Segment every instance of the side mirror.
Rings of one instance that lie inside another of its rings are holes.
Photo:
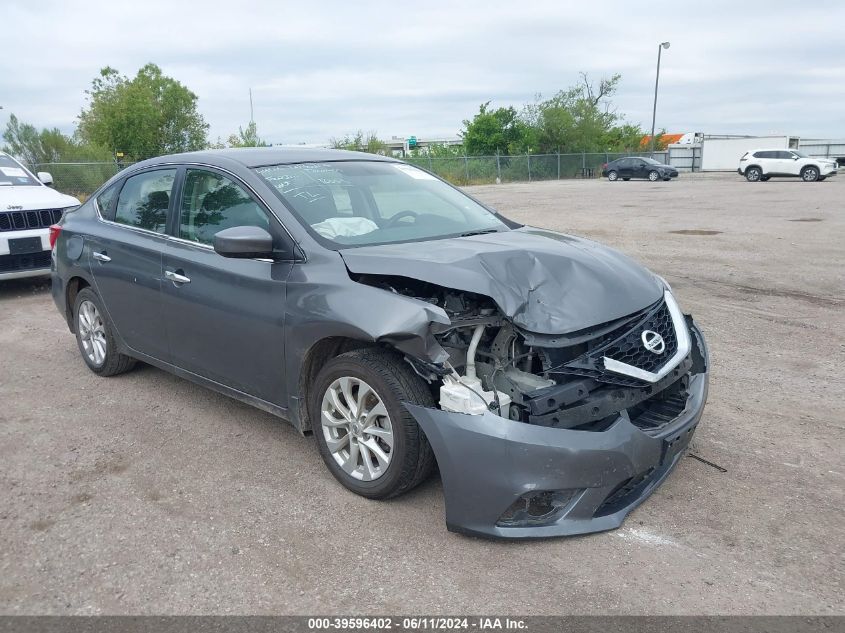
[[[798,160],[799,158],[798,156],[794,155],[793,156],[793,160]]]
[[[214,235],[213,244],[215,252],[224,257],[235,258],[274,258],[273,237],[264,229],[253,226],[238,226],[219,231]]]
[[[38,172],[37,175],[38,180],[42,183],[49,186],[53,186],[53,179],[52,175],[48,172]]]

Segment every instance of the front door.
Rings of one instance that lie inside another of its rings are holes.
[[[636,159],[631,159],[633,164],[632,170],[632,174],[634,178],[647,178],[649,170],[650,172],[649,166],[646,162],[638,158],[634,158]]]
[[[179,240],[170,240],[165,250],[163,264],[162,303],[173,364],[192,373],[281,406],[286,406],[284,363],[285,284],[292,266],[290,262],[224,258],[213,250],[213,235],[220,230],[236,226],[260,226],[276,236],[282,229],[268,211],[252,197],[244,186],[223,173],[204,168],[188,168],[185,173],[180,198],[174,206],[177,215],[174,231]]]
[[[157,169],[137,174],[125,180],[115,203],[111,200],[106,208],[101,209],[105,222],[100,223],[98,234],[87,237],[89,263],[97,291],[114,326],[125,343],[134,350],[163,361],[168,361],[168,343],[161,312],[160,292],[162,271],[162,249],[167,240],[165,236],[176,169]]]

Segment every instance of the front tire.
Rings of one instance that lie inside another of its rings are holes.
[[[136,363],[134,359],[118,352],[118,348],[113,335],[113,328],[106,315],[99,297],[89,288],[85,288],[78,293],[74,303],[73,312],[77,342],[82,358],[91,371],[103,377],[114,376],[131,370]]]
[[[648,176],[648,180],[652,182],[655,182],[660,179],[660,176],[658,172],[654,170],[653,170],[649,172]]]
[[[319,373],[308,396],[309,415],[320,455],[335,478],[350,491],[370,499],[385,499],[403,494],[421,483],[431,472],[434,462],[433,452],[421,428],[401,403],[405,401],[428,407],[436,406],[432,394],[425,382],[397,355],[387,350],[368,348],[345,353],[329,361]]]
[[[801,172],[801,177],[804,182],[814,182],[818,180],[820,175],[818,168],[811,166],[806,166]]]
[[[616,171],[612,170],[608,172],[607,177],[609,181],[614,182],[618,180],[618,174]]]

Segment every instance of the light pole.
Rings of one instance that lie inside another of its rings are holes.
[[[653,156],[655,145],[655,132],[656,112],[659,78],[661,54],[663,49],[668,49],[670,46],[670,42],[666,41],[658,45],[658,56],[656,76],[653,111],[653,116],[651,132],[651,153]]]

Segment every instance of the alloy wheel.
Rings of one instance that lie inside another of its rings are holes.
[[[107,346],[104,322],[96,306],[93,302],[86,300],[79,305],[77,324],[80,339],[85,353],[90,362],[97,366],[104,364],[107,351]]]
[[[609,181],[615,181],[618,179],[618,175],[616,171],[610,171],[607,176]]]
[[[653,182],[656,182],[659,178],[659,173],[655,171],[651,171],[648,176],[648,179]]]
[[[807,167],[802,173],[802,179],[806,182],[812,182],[817,180],[819,175],[818,171],[813,167]]]
[[[373,481],[384,475],[392,460],[394,441],[393,430],[389,414],[382,399],[371,386],[361,379],[350,376],[342,376],[331,383],[324,394],[321,404],[320,417],[322,433],[332,457],[345,473],[355,479],[363,481]]]
[[[755,182],[761,180],[761,172],[756,168],[751,168],[747,170],[746,177],[748,181]]]

